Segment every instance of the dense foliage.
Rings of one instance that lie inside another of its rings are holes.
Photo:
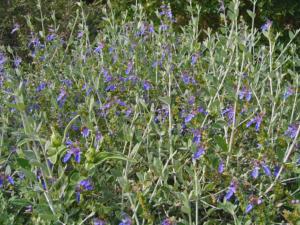
[[[60,25],[60,32],[70,32],[65,28],[74,17],[79,8],[75,0],[36,0],[32,1],[24,0],[4,0],[0,2],[0,44],[22,47],[22,40],[15,35],[11,34],[11,27],[18,23],[22,29],[19,31],[26,35],[29,31],[27,24],[27,18],[30,17],[33,24],[41,29],[40,17],[41,11],[45,15],[44,19],[46,24],[51,24],[51,15],[55,13],[56,18]],[[252,20],[247,11],[253,9],[253,4],[256,4],[255,11],[256,14],[255,27],[258,28],[268,19],[273,20],[273,29],[282,33],[281,41],[288,41],[289,38],[287,34],[289,30],[295,30],[300,28],[300,0],[290,0],[286,1],[278,0],[243,0],[240,4],[239,10],[240,15],[244,18],[247,24],[250,25]],[[137,2],[141,4],[145,13],[155,24],[160,24],[156,16],[156,12],[162,2],[161,0],[99,0],[84,0],[82,6],[87,18],[90,34],[90,38],[94,39],[99,29],[103,28],[106,22],[102,20],[103,15],[102,8],[113,9],[116,16],[115,19],[120,20],[125,11],[131,20],[135,15],[134,6]],[[177,21],[172,27],[178,31],[182,25],[188,25],[192,15],[188,12],[188,8],[200,5],[201,11],[199,18],[199,29],[206,29],[209,27],[215,30],[222,25],[223,20],[220,14],[226,12],[230,4],[231,0],[174,0],[168,1]],[[199,38],[203,39],[206,35],[202,32]]]
[[[41,12],[38,26],[27,18],[30,33],[25,36],[16,25],[9,32],[21,39],[19,48],[2,47],[0,53],[0,189],[0,224],[7,224],[164,224],[270,224],[283,223],[300,224],[300,166],[299,142],[300,124],[299,72],[300,60],[297,47],[293,42],[300,31],[289,32],[289,40],[285,45],[278,41],[279,35],[273,28],[273,22],[267,19],[259,29],[255,28],[255,16],[252,10],[248,11],[251,21],[247,24],[239,14],[239,1],[230,2],[222,20],[222,26],[216,33],[207,28],[204,41],[199,42],[200,7],[194,6],[189,8],[189,23],[178,32],[174,27],[176,19],[168,3],[160,5],[154,22],[147,17],[141,6],[134,7],[132,16],[115,17],[114,11],[103,10],[103,26],[91,40],[84,3],[77,3],[77,10],[67,25],[62,28],[54,15],[46,19]],[[29,53],[28,58],[20,58],[19,49]]]

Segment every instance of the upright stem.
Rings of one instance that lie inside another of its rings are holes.
[[[199,202],[198,195],[198,178],[197,174],[196,163],[194,163],[194,180],[196,200],[195,218],[195,225],[198,225],[198,213],[199,207],[198,203],[199,205],[198,200]]]
[[[273,187],[276,183],[280,176],[283,169],[284,165],[287,161],[292,152],[293,149],[297,141],[298,135],[299,137],[300,129],[300,125],[299,125],[295,136],[292,143],[288,149],[287,148],[286,153],[283,161],[278,173],[277,174],[274,181],[271,184],[266,190],[264,193],[265,194],[266,194],[271,191]]]
[[[238,101],[238,97],[240,89],[242,77],[242,72],[244,68],[244,63],[245,53],[243,52],[242,58],[242,62],[240,70],[237,75],[238,75],[238,84],[237,89],[235,94],[234,111],[233,119],[232,123],[231,132],[228,149],[228,153],[226,161],[226,165],[225,167],[227,168],[231,154],[234,136],[236,125],[236,114]],[[236,70],[238,70],[239,57],[238,50],[238,28],[237,21],[235,21],[236,29],[236,50],[237,48],[236,55]]]
[[[297,105],[298,91],[295,91],[295,95],[293,105],[292,111],[290,119],[290,123],[294,122],[293,121],[294,113]],[[299,87],[299,75],[296,74],[296,87]],[[293,68],[295,73],[296,73],[295,70],[295,60],[293,55]]]

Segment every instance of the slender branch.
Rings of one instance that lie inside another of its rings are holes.
[[[286,163],[289,157],[290,156],[295,145],[300,132],[300,127],[299,125],[295,136],[292,143],[288,149],[287,150],[282,164],[276,177],[275,178],[275,179],[267,189],[264,193],[265,194],[266,194],[271,191],[274,186],[279,178],[282,172],[284,164]]]

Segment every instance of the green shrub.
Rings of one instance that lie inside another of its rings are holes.
[[[179,32],[174,26],[174,17],[168,5],[163,5],[154,23],[147,18],[141,6],[133,8],[133,16],[119,18],[112,11],[104,10],[102,29],[91,40],[87,22],[88,17],[83,4],[77,4],[77,10],[63,29],[54,17],[36,26],[31,20],[27,20],[30,29],[29,40],[25,39],[26,35],[16,30],[15,36],[23,38],[19,47],[29,54],[28,59],[20,62],[18,50],[5,45],[0,52],[0,113],[0,202],[1,224],[104,224],[161,224],[253,224],[299,223],[299,134],[300,130],[299,73],[300,60],[297,47],[293,42],[300,31],[290,32],[290,42],[282,44],[270,20],[260,29],[254,27],[254,16],[250,27],[239,15],[239,1],[233,1],[224,16],[224,26],[214,33],[211,29],[205,30],[204,41],[198,41],[202,31],[199,29],[200,7],[189,8],[190,22]]]

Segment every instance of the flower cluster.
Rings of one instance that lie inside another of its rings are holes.
[[[259,131],[260,126],[262,122],[262,119],[264,115],[264,113],[261,113],[259,114],[250,120],[246,125],[247,128],[251,126],[253,124],[255,124],[255,130],[258,131]]]
[[[248,100],[248,102],[250,101],[252,97],[252,93],[251,90],[247,89],[244,85],[243,88],[240,90],[239,94],[239,98],[241,99],[245,98],[247,102]]]
[[[80,196],[81,192],[86,191],[90,191],[94,189],[92,184],[90,180],[89,179],[85,179],[83,180],[82,180],[77,184],[76,189],[76,200],[79,204],[80,200]]]
[[[231,199],[234,194],[235,194],[237,190],[238,184],[236,180],[232,180],[227,192],[226,191],[226,195],[225,195],[224,199],[228,201],[229,200]]]
[[[193,156],[192,159],[195,160],[199,159],[205,152],[205,149],[201,146],[199,146]]]
[[[66,144],[67,144],[68,150],[63,159],[63,162],[66,163],[70,160],[71,156],[73,155],[76,162],[79,163],[80,163],[81,154],[81,150],[79,146],[79,142],[73,142],[69,140],[68,140]]]
[[[285,135],[290,137],[291,138],[295,138],[300,125],[300,123],[298,122],[296,122],[288,126],[288,128],[285,132]]]
[[[234,118],[234,114],[235,114],[233,106],[231,106],[223,110],[221,114],[223,115],[221,116],[226,116],[228,120],[228,125],[231,125],[233,122]]]
[[[260,166],[261,166],[264,172],[267,176],[271,176],[271,174],[272,176],[271,171],[268,165],[267,166],[265,162],[259,162],[261,163],[255,162],[254,168],[251,173],[251,175],[254,179],[258,178],[259,174]]]
[[[120,225],[132,225],[133,223],[131,219],[127,214],[123,213],[122,217],[123,215],[123,217],[122,221],[118,224]]]
[[[268,31],[271,27],[273,22],[272,21],[268,19],[265,24],[262,25],[261,28],[262,31]]]
[[[161,225],[175,225],[176,224],[173,218],[168,218],[164,219],[161,223]]]
[[[253,195],[250,199],[250,203],[246,206],[245,213],[249,213],[253,208],[255,205],[260,205],[262,203],[262,199],[261,198],[253,197]]]

